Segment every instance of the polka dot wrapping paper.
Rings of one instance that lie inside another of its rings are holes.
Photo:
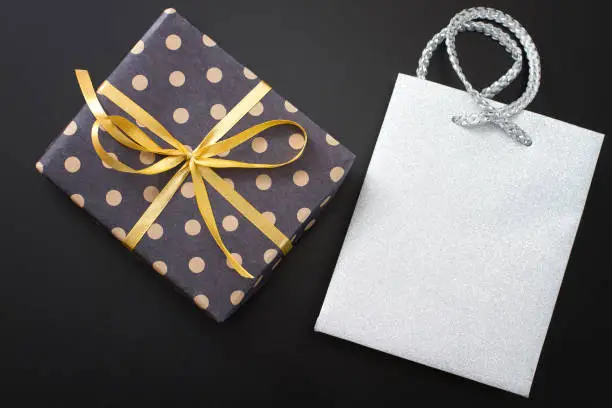
[[[255,73],[239,63],[223,50],[208,36],[203,34],[172,9],[167,9],[106,80],[148,112],[185,146],[196,147],[212,127],[261,81]],[[283,255],[273,243],[212,188],[207,190],[222,239],[236,261],[248,270],[254,279],[243,278],[234,270],[211,236],[199,212],[194,195],[194,186],[189,176],[134,249],[158,273],[166,277],[197,305],[218,321],[226,320],[261,284],[278,267]],[[224,139],[262,122],[278,119],[294,120],[307,130],[308,141],[302,157],[289,165],[274,169],[214,169],[217,173],[294,243],[315,224],[317,217],[338,189],[354,161],[354,155],[292,104],[272,90],[261,99],[227,134]],[[117,239],[122,240],[175,172],[171,171],[152,176],[121,173],[104,164],[94,150],[90,136],[91,127],[95,118],[85,105],[51,145],[36,165],[37,170],[50,179],[69,195],[73,202],[99,220]],[[274,163],[288,160],[303,147],[305,139],[293,126],[279,126],[265,131],[247,142],[219,156],[234,160],[259,163]],[[102,130],[101,143],[112,156],[135,168],[142,168],[160,159],[155,154],[135,151],[122,146]],[[97,95],[108,115],[127,115],[102,95]],[[156,141],[154,134],[143,128]]]

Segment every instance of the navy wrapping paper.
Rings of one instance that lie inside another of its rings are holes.
[[[259,82],[257,76],[226,53],[209,37],[204,35],[173,10],[165,11],[106,80],[112,84],[156,118],[182,143],[195,148],[209,130]],[[210,235],[197,209],[189,177],[134,250],[217,321],[224,321],[241,304],[256,291],[282,260],[281,251],[213,189],[208,190],[221,235],[227,247],[255,279],[243,278],[227,265],[227,260]],[[302,158],[291,164],[277,169],[217,169],[219,174],[295,243],[315,223],[317,216],[337,190],[353,163],[354,155],[285,99],[272,90],[227,134],[226,138],[258,123],[276,119],[286,119],[298,122],[308,131],[308,142]],[[126,174],[107,168],[95,153],[89,136],[94,117],[85,105],[36,164],[37,169],[67,193],[77,205],[81,206],[104,225],[120,240],[124,237],[175,171],[152,176]],[[251,141],[235,148],[225,157],[237,160],[270,163],[286,160],[300,149],[304,141],[291,125],[267,130]],[[101,140],[106,150],[116,155],[125,163],[137,169],[151,163],[156,158],[150,154],[139,154],[118,144],[102,131]],[[126,114],[102,96],[98,96],[107,114]]]

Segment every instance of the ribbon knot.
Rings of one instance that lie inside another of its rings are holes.
[[[145,175],[153,175],[179,168],[129,232],[123,242],[128,248],[133,249],[158,217],[188,176],[192,179],[197,207],[211,235],[233,269],[245,278],[254,278],[233,257],[221,238],[212,209],[205,182],[212,187],[240,213],[268,238],[285,254],[292,248],[291,241],[229,184],[212,169],[216,168],[275,168],[287,165],[300,158],[305,148],[307,140],[306,130],[297,122],[286,120],[272,120],[255,125],[231,137],[221,140],[242,117],[272,89],[265,82],[260,82],[210,130],[199,145],[194,149],[182,143],[172,136],[166,128],[142,108],[107,81],[100,85],[99,92],[171,147],[161,147],[135,124],[122,116],[106,114],[96,95],[88,71],[76,70],[76,76],[88,107],[96,119],[91,128],[91,136],[94,149],[103,162],[113,169],[121,172]],[[305,143],[299,151],[287,161],[279,163],[252,163],[214,157],[244,143],[267,129],[282,125],[296,126],[304,137]],[[151,153],[164,157],[143,169],[134,169],[109,154],[102,146],[99,139],[100,127],[123,146],[138,151]]]
[[[193,155],[193,149],[189,146],[185,145],[185,147],[187,151],[185,154],[186,160],[190,161],[193,160],[194,156]]]

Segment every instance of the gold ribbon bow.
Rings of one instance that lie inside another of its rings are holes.
[[[252,108],[272,89],[262,80],[222,119],[213,127],[193,151],[173,137],[167,129],[142,108],[107,81],[102,84],[98,91],[154,134],[172,147],[168,148],[161,147],[136,125],[122,116],[106,114],[98,99],[88,72],[84,70],[75,70],[77,79],[86,103],[96,119],[91,128],[91,136],[94,149],[103,162],[117,171],[136,174],[153,175],[168,171],[180,165],[178,170],[153,201],[122,242],[132,250],[164,209],[190,173],[192,178],[197,205],[201,215],[214,240],[227,258],[230,265],[243,277],[254,278],[234,258],[224,244],[218,229],[204,181],[211,186],[267,237],[285,254],[292,248],[291,241],[215,172],[212,168],[277,168],[294,162],[302,155],[307,141],[306,130],[297,122],[286,120],[273,120],[258,124],[222,141],[218,141]],[[304,145],[289,161],[273,164],[243,162],[213,157],[244,143],[267,129],[281,125],[291,125],[297,127],[304,136]],[[101,145],[98,132],[101,127],[121,144],[135,150],[157,154],[166,157],[143,169],[134,169],[107,153]]]

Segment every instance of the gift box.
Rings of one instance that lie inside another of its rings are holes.
[[[222,321],[259,288],[301,236],[313,226],[319,214],[336,192],[354,161],[354,155],[329,134],[223,50],[208,36],[203,34],[172,9],[167,9],[133,48],[95,93],[85,71],[78,72],[78,80],[87,102],[36,164],[36,168],[69,195],[73,202],[87,211],[109,229],[113,235],[149,263],[217,321]],[[150,170],[132,174],[143,167]]]

